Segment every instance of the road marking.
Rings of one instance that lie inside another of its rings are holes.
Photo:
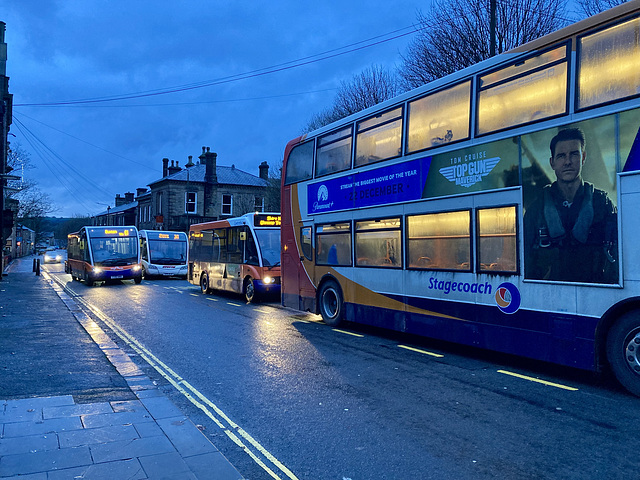
[[[498,370],[498,373],[501,373],[507,375],[534,382],[566,390],[571,391],[577,391],[580,389],[572,387],[543,380],[536,378],[523,375],[503,370]]]
[[[357,337],[364,337],[364,335],[354,333],[338,329],[332,329],[333,331],[349,335]]]
[[[250,435],[234,422],[218,407],[143,345],[107,315],[98,308],[90,304],[58,280],[59,285],[72,296],[74,300],[81,304],[95,315],[131,348],[194,405],[202,411],[237,445],[246,453],[275,480],[282,480],[282,474],[292,480],[299,480],[292,472]],[[272,468],[266,464],[265,460],[271,463]],[[274,472],[277,468],[281,474]]]
[[[200,295],[191,293],[190,295],[196,297],[200,297]]]
[[[268,310],[263,308],[255,308],[255,311],[262,313],[270,313],[272,312]]]
[[[438,358],[443,358],[444,356],[445,355],[435,353],[420,349],[408,346],[402,345],[398,345],[398,347],[408,350],[431,356]]]
[[[234,303],[228,302],[226,302],[227,304],[232,306],[241,307],[242,305]]]
[[[206,298],[208,299],[206,300],[213,301],[217,302],[218,300],[219,299],[211,298]]]

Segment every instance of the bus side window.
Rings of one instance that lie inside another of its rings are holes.
[[[352,262],[351,257],[351,228],[350,223],[337,223],[339,224],[324,225],[316,227],[316,264],[321,265],[330,265],[351,266]]]
[[[240,239],[240,229],[232,227],[228,229],[227,257],[227,262],[238,264],[242,263],[243,258],[243,253],[241,248]]]
[[[312,227],[302,227],[301,230],[300,240],[301,242],[301,250],[304,256],[308,260],[312,260]]]

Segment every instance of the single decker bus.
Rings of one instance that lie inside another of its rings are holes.
[[[65,272],[71,275],[73,280],[83,280],[88,287],[97,282],[105,282],[115,280],[133,280],[138,285],[142,279],[142,271],[140,263],[138,230],[133,226],[84,226],[77,232],[68,235],[67,260],[65,264]]]
[[[177,276],[186,279],[188,270],[187,259],[188,261],[188,238],[185,232],[150,230],[139,230],[141,258],[142,272],[144,278]]]
[[[318,313],[330,326],[348,320],[589,370],[609,369],[628,390],[640,396],[640,223],[637,216],[640,206],[640,2],[634,0],[408,92],[295,139],[285,147],[282,182],[282,305]]]
[[[280,294],[280,234],[281,218],[279,213],[249,213],[239,217],[191,225],[189,236],[189,268],[188,279],[190,283],[200,286],[202,292],[206,294],[215,289],[243,294],[247,302],[253,302],[259,299]]]

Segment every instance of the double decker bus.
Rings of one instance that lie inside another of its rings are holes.
[[[282,305],[318,313],[329,326],[347,320],[584,369],[599,370],[607,364],[626,389],[640,396],[640,251],[636,242],[640,235],[640,73],[640,2],[632,1],[290,141],[285,149],[282,182]]]
[[[188,269],[187,261],[188,257],[188,239],[186,233],[173,231],[145,230],[139,230],[140,242],[142,273],[144,278],[179,276],[186,280]]]
[[[189,269],[188,278],[189,282],[200,287],[204,294],[210,293],[212,289],[227,291],[244,295],[247,302],[252,302],[271,295],[280,295],[280,251],[281,237],[280,232],[281,218],[279,213],[249,213],[239,217],[191,225],[189,236]]]
[[[142,283],[142,271],[140,263],[138,230],[133,226],[84,226],[78,232],[69,234],[67,250],[68,258],[65,264],[65,272],[71,275],[73,280],[83,280],[88,287],[97,282],[102,282],[133,279],[136,284]]]

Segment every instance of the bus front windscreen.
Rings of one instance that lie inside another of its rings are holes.
[[[255,231],[259,246],[262,253],[263,265],[266,266],[278,266],[280,263],[280,229],[261,229]]]
[[[92,237],[90,241],[93,254],[94,265],[99,266],[121,266],[133,264],[138,262],[138,242],[137,237]]]
[[[187,245],[186,241],[149,240],[149,246],[150,262],[154,264],[165,265],[184,265],[187,261]]]

